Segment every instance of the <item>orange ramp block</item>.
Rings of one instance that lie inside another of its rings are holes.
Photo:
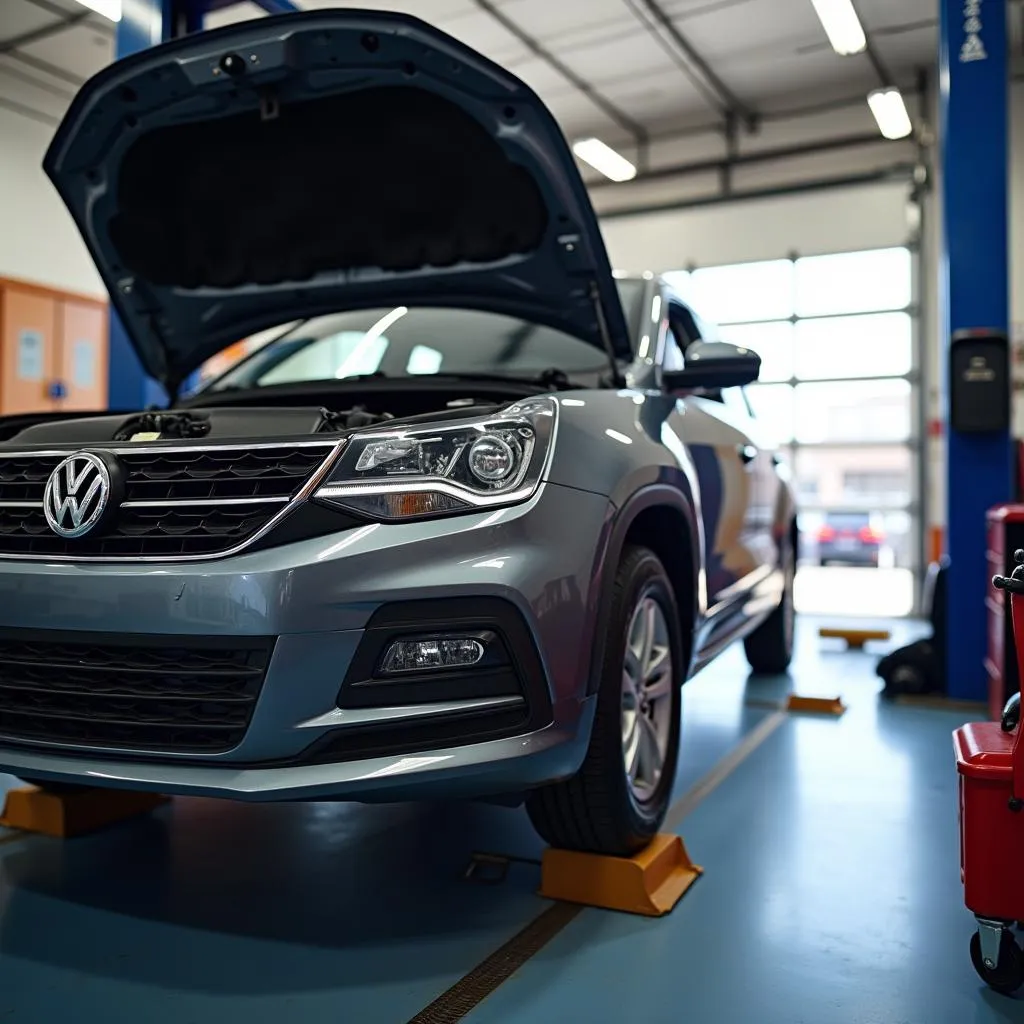
[[[680,836],[659,834],[646,848],[629,859],[548,848],[543,853],[540,895],[550,899],[653,917],[669,913],[704,870],[692,862]]]
[[[827,714],[837,716],[842,715],[846,709],[841,697],[815,697],[790,694],[785,705],[786,710],[791,712]]]
[[[0,819],[0,826],[60,838],[70,838],[89,833],[149,812],[169,800],[160,794],[95,788],[40,789],[32,786],[8,791]]]
[[[886,641],[891,638],[891,634],[888,630],[874,629],[853,629],[841,627],[823,627],[819,629],[819,638],[844,640],[850,649],[862,649],[868,641]]]

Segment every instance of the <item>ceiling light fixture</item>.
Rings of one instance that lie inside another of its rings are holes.
[[[905,138],[913,132],[913,126],[900,90],[896,87],[874,90],[868,96],[868,103],[880,131],[885,138],[895,140]]]
[[[636,175],[636,167],[620,154],[597,138],[587,138],[574,143],[572,149],[577,157],[614,182],[623,182],[633,179]]]
[[[82,5],[114,22],[120,22],[122,15],[122,0],[77,0]]]
[[[833,48],[838,55],[846,56],[861,53],[866,49],[867,43],[866,36],[851,0],[810,0]]]

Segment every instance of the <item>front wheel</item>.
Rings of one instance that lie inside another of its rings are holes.
[[[679,750],[680,728],[680,686],[684,670],[684,649],[674,593],[661,561],[646,547],[628,547],[614,578],[611,610],[592,733],[584,763],[573,778],[538,789],[527,799],[527,811],[536,830],[553,847],[616,856],[629,856],[648,844],[660,828],[670,803]]]
[[[786,672],[793,658],[795,630],[795,618],[794,589],[796,566],[792,545],[788,544],[784,553],[783,568],[784,577],[783,594],[779,605],[770,615],[745,641],[745,651],[749,665],[755,674],[780,674]]]

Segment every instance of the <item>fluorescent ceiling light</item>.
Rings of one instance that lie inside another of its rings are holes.
[[[115,22],[120,21],[122,16],[122,0],[77,0],[80,4],[109,19]]]
[[[866,49],[867,41],[864,31],[851,0],[811,0],[831,45],[837,53],[844,56],[860,53]]]
[[[636,167],[617,152],[597,138],[590,138],[576,141],[572,148],[576,156],[613,181],[622,182],[634,178],[636,174]]]
[[[885,138],[894,140],[907,137],[912,133],[913,127],[899,88],[873,90],[868,96],[868,103],[880,131]]]

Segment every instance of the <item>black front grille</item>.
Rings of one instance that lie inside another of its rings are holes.
[[[52,471],[62,458],[58,457],[36,457],[0,458],[0,502],[42,501],[45,485]]]
[[[211,554],[231,549],[251,536],[282,508],[281,504],[259,504],[240,505],[122,508],[112,531],[67,541],[52,533],[41,511],[33,509],[0,507],[0,550],[9,553],[80,557],[164,557]]]
[[[121,456],[128,470],[125,501],[166,501],[292,497],[324,459],[329,446],[310,448],[290,448],[209,450],[198,453],[182,450]]]
[[[64,557],[172,557],[219,554],[247,541],[280,512],[317,470],[333,448],[333,442],[314,445],[243,448],[174,447],[116,451],[125,472],[124,503],[108,528],[75,540],[64,540],[50,531],[42,507],[45,485],[63,455],[0,457],[0,554]]]
[[[0,634],[0,735],[13,740],[178,753],[220,753],[236,747],[245,735],[267,668],[273,642],[267,638],[225,640],[165,637],[97,637],[82,633],[55,641],[40,633],[31,635],[10,631]]]

